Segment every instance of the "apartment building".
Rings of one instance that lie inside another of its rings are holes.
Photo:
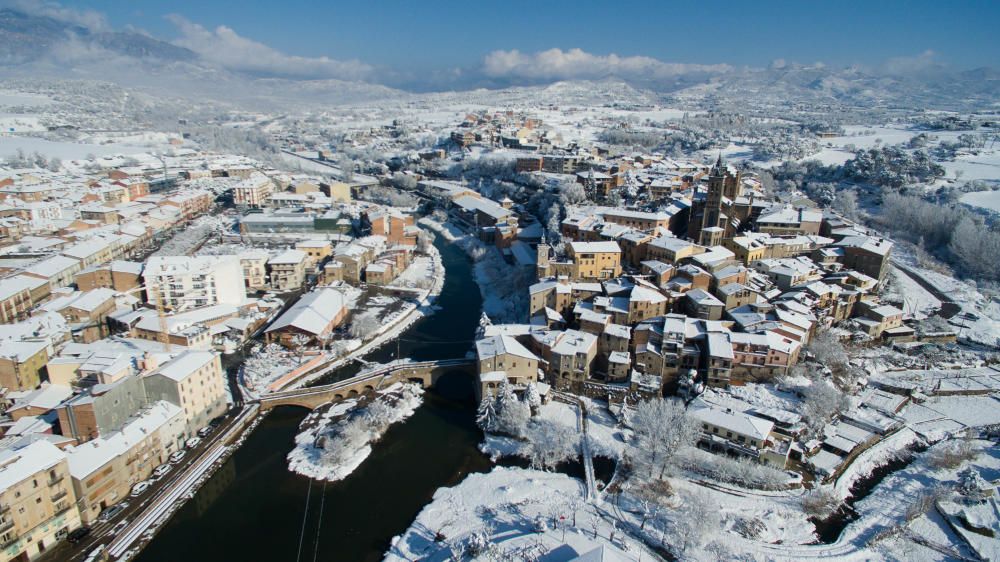
[[[62,435],[75,439],[80,444],[109,434],[121,428],[134,413],[139,411],[147,402],[142,378],[135,373],[109,384],[96,384],[65,401],[56,408]]]
[[[887,275],[890,265],[892,242],[883,238],[864,236],[849,236],[840,240],[834,245],[844,251],[841,260],[845,267],[852,269],[876,279],[881,283]]]
[[[74,276],[81,271],[84,267],[80,260],[65,256],[60,255],[56,255],[38,262],[28,267],[24,270],[24,274],[46,280],[49,284],[52,290],[72,284],[74,281]]]
[[[277,291],[291,291],[300,289],[305,282],[307,266],[309,259],[307,254],[300,250],[290,249],[270,258],[267,262],[267,266],[269,274],[270,286]]]
[[[262,208],[266,205],[268,198],[274,191],[274,184],[268,177],[258,172],[254,172],[248,177],[236,184],[233,188],[233,193],[234,203],[239,206],[250,208]]]
[[[33,560],[55,545],[81,524],[66,454],[48,441],[38,440],[22,445],[16,445],[0,450],[0,553],[4,560]]]
[[[240,305],[245,299],[245,286],[242,267],[239,258],[235,256],[212,256],[198,257],[176,256],[154,256],[148,260],[143,275],[149,302],[157,303],[157,296],[161,299],[165,307],[176,310],[182,310],[217,304],[229,304]]]
[[[262,290],[268,288],[267,267],[267,263],[270,257],[267,251],[263,250],[250,250],[240,254],[239,259],[243,274],[245,288],[251,290]]]
[[[123,292],[139,288],[143,264],[138,262],[115,260],[108,264],[93,267],[76,274],[75,281],[79,290],[86,291],[98,288],[108,288]]]
[[[547,255],[549,250],[547,245],[540,244],[538,251],[538,277],[551,276],[565,276],[572,280],[606,280],[620,276],[622,270],[621,265],[621,249],[617,242],[607,242],[570,242],[567,246],[567,261],[561,262],[554,261],[550,262]]]
[[[12,278],[0,279],[0,322],[5,324],[19,321],[26,318],[33,304],[31,296],[31,285],[26,279]]]
[[[226,411],[228,392],[219,354],[207,351],[185,351],[152,371],[144,375],[144,384],[148,400],[163,400],[182,407],[186,424],[185,435],[190,436],[206,425],[213,419]]]
[[[419,229],[415,226],[413,216],[404,214],[394,210],[380,210],[365,214],[365,220],[370,224],[371,234],[385,236],[389,245],[396,245],[415,246]]]
[[[68,449],[68,463],[81,520],[85,524],[92,524],[104,509],[128,497],[132,486],[141,481],[148,479],[156,467],[168,461],[170,454],[183,448],[185,429],[185,420],[182,409],[176,405],[165,401],[157,401],[130,418],[119,430]]]
[[[5,341],[0,347],[0,388],[5,388],[13,390],[32,390],[40,384],[49,357],[48,352],[49,344],[45,341],[26,341]]]

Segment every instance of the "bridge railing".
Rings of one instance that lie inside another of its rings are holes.
[[[465,358],[456,358],[441,360],[416,362],[394,363],[380,366],[373,370],[360,373],[352,377],[326,385],[298,389],[268,394],[260,397],[261,402],[278,400],[293,397],[298,397],[329,392],[342,388],[350,387],[362,382],[380,378],[398,371],[431,367],[434,368],[452,366],[466,365],[474,362],[474,360]]]

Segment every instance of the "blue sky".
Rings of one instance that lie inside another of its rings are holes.
[[[100,12],[114,29],[130,25],[197,50],[250,57],[260,54],[243,41],[262,44],[301,63],[320,57],[357,63],[352,69],[368,77],[403,73],[414,74],[480,70],[487,66],[490,76],[509,74],[532,80],[571,75],[585,65],[638,69],[651,62],[628,57],[649,57],[659,62],[704,65],[765,66],[775,59],[807,64],[821,62],[836,66],[859,64],[875,68],[894,58],[947,64],[961,69],[993,65],[1000,59],[1000,42],[994,29],[1000,21],[1000,1],[845,1],[667,2],[631,0],[608,2],[523,0],[446,2],[389,0],[351,1],[290,0],[274,1],[118,0],[67,0],[63,7]],[[491,53],[508,54],[516,49],[520,56],[488,59]],[[561,57],[572,49],[582,50],[573,57]],[[557,48],[546,58],[535,54]],[[627,60],[608,61],[611,53]]]

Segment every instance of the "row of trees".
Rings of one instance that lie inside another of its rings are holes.
[[[876,186],[900,189],[907,185],[928,183],[945,176],[944,168],[932,160],[926,151],[920,149],[911,152],[896,146],[883,146],[857,151],[854,157],[841,165],[827,166],[815,160],[801,162],[787,161],[776,167],[770,173],[776,181],[790,180],[796,186],[807,190],[809,185],[817,182],[835,184],[844,181]]]
[[[554,470],[559,464],[577,457],[579,453],[579,436],[576,429],[553,420],[531,418],[541,405],[541,399],[534,385],[529,385],[524,394],[523,400],[518,398],[509,383],[502,381],[495,395],[482,397],[477,414],[477,423],[484,432],[506,435],[523,441],[517,453],[529,459],[534,469]]]
[[[914,197],[897,194],[886,194],[883,198],[881,224],[882,228],[901,238],[912,242],[976,280],[1000,281],[1000,268],[996,267],[1000,260],[1000,233],[988,228],[981,217],[960,206],[943,206]]]

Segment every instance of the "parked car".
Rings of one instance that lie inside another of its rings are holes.
[[[157,478],[161,478],[172,470],[172,466],[169,464],[163,464],[154,469],[153,473]]]
[[[183,459],[185,455],[185,451],[181,450],[175,452],[171,454],[169,458],[169,462],[175,464],[179,462]]]
[[[112,536],[116,535],[123,530],[128,526],[128,520],[123,520],[114,526],[109,533]]]
[[[201,440],[199,437],[193,437],[184,442],[188,449],[196,447],[200,444]]]
[[[204,437],[211,433],[214,428],[214,427],[210,426],[206,426],[206,427],[200,429],[197,433],[199,437]]]
[[[131,497],[137,497],[143,493],[149,488],[150,484],[148,481],[142,481],[134,485],[131,490]]]
[[[91,528],[87,526],[82,527],[78,528],[68,534],[67,540],[71,543],[76,543],[80,541],[90,534]]]
[[[120,502],[120,503],[107,507],[99,514],[98,519],[99,522],[105,522],[109,521],[126,509],[129,505],[128,502]]]

